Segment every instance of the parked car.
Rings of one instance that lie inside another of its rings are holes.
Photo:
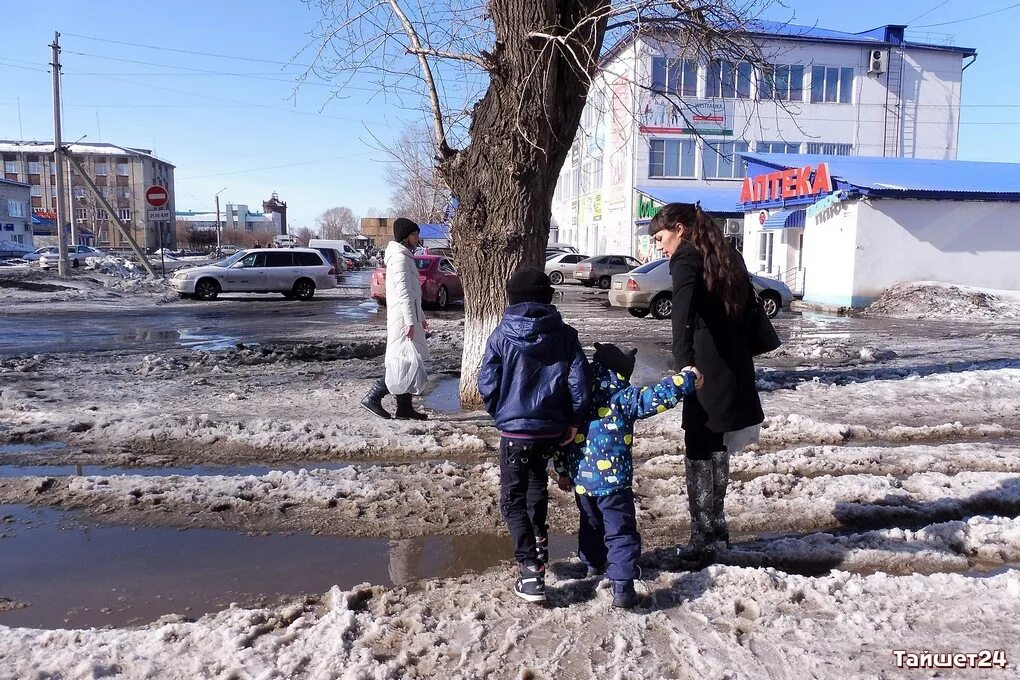
[[[55,254],[59,251],[57,246],[49,246],[36,249],[36,250],[23,256],[23,259],[27,261],[37,261],[45,254]]]
[[[553,253],[577,253],[579,252],[577,248],[569,244],[556,242],[547,243],[546,251],[547,253],[547,257]]]
[[[602,289],[609,290],[611,283],[611,279],[613,275],[629,271],[642,264],[633,257],[621,255],[604,255],[585,259],[578,263],[575,269],[574,278],[589,287],[597,285]]]
[[[670,318],[672,311],[672,282],[667,259],[663,258],[645,264],[627,273],[613,276],[609,299],[611,305],[626,308],[631,315],[641,318],[651,314],[654,318],[663,319]],[[767,315],[771,318],[777,316],[780,310],[792,303],[793,295],[787,286],[780,281],[756,275],[751,275],[752,283],[762,300]]]
[[[588,258],[587,255],[575,253],[558,253],[546,260],[545,271],[553,285],[559,285],[563,283],[565,279],[574,279],[575,270],[578,263]]]
[[[335,268],[337,282],[339,283],[348,269],[346,260],[340,252],[336,248],[319,247],[313,248],[322,255],[325,260]]]
[[[435,305],[437,309],[446,309],[452,302],[463,301],[463,287],[452,261],[446,257],[430,255],[415,255],[414,258],[423,292],[423,303]],[[370,296],[382,305],[386,305],[385,274],[385,267],[377,267],[373,272],[370,288]]]
[[[69,246],[67,249],[67,259],[69,264],[72,268],[76,268],[85,263],[86,259],[93,258],[104,258],[108,256],[108,253],[89,246],[81,245]],[[54,247],[53,251],[42,254],[38,261],[41,268],[46,269],[53,267],[58,267],[58,249]]]
[[[288,299],[311,300],[317,289],[330,289],[336,287],[336,269],[326,261],[317,250],[306,248],[264,248],[241,251],[226,259],[214,264],[178,270],[171,279],[171,287],[183,298],[196,298],[202,300],[213,300],[222,292],[282,293]]]
[[[229,244],[225,244],[220,246],[219,251],[221,255],[225,256],[229,256],[235,254],[243,249],[237,245]]]
[[[348,241],[341,239],[311,239],[309,242],[309,247],[316,248],[322,247],[333,248],[340,251],[344,257],[353,262],[356,266],[361,267],[365,260],[364,255],[354,248]]]

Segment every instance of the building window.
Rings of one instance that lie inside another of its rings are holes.
[[[840,156],[848,156],[852,155],[852,144],[848,143],[830,143],[808,142],[806,146],[806,154],[812,154],[833,155]]]
[[[111,188],[107,186],[104,186],[100,188],[101,193],[104,198],[108,199],[112,197],[113,192]]]
[[[85,221],[88,217],[87,208],[76,208],[75,211],[75,218],[80,221]]]
[[[27,205],[25,201],[7,200],[8,215],[11,217],[28,217]]]
[[[73,196],[78,199],[84,199],[86,195],[86,191],[85,187],[81,186],[74,186],[72,192],[73,190]]]
[[[756,145],[756,151],[762,153],[795,154],[799,154],[800,144],[798,143],[780,142],[776,141],[770,142],[759,141]]]
[[[744,177],[745,171],[743,160],[736,154],[749,151],[749,145],[745,142],[730,142],[713,144],[706,141],[703,151],[704,178],[732,179]]]
[[[581,194],[582,180],[582,172],[580,166],[575,166],[572,172],[572,196],[578,196]]]
[[[850,67],[835,67],[813,66],[811,72],[811,103],[851,103],[854,74],[854,69]]]
[[[108,168],[107,163],[103,162],[97,162],[95,165],[95,172],[96,176],[107,176],[108,172]]]
[[[601,190],[603,183],[603,160],[600,156],[592,161],[592,184],[595,191]]]
[[[118,191],[119,198],[124,199],[129,199],[131,196],[131,189],[128,187],[120,187]]]
[[[28,174],[40,174],[40,163],[37,161],[30,161],[28,164]]]
[[[104,209],[97,209],[96,212],[97,219],[102,220],[108,220],[110,214]]]
[[[118,212],[118,217],[122,220],[126,221],[131,219],[131,208],[119,208],[117,212]]]
[[[128,163],[124,162],[117,162],[117,176],[123,176],[125,177],[129,175],[129,167]]]
[[[706,98],[751,98],[751,88],[752,68],[749,62],[736,63],[725,61],[715,60],[708,65]]]
[[[773,256],[774,233],[770,231],[764,231],[760,233],[759,258],[760,271],[772,273]]]
[[[691,178],[695,177],[695,140],[650,140],[649,177],[678,177]]]
[[[38,185],[31,185],[30,195],[34,197],[39,197],[43,196],[42,186]]]
[[[57,194],[57,187],[55,186],[51,186],[51,197],[56,198]]]
[[[17,174],[18,170],[18,164],[16,160],[4,160],[4,172],[7,173]]]
[[[798,102],[803,100],[804,86],[804,65],[770,65],[765,68],[759,81],[759,99],[767,99]]]
[[[697,97],[698,63],[690,59],[667,59],[663,57],[652,57],[652,78],[651,89],[655,93],[680,95],[686,97]]]

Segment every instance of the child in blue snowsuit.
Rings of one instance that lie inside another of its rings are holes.
[[[559,485],[564,491],[573,489],[580,514],[579,556],[591,575],[605,573],[614,583],[613,606],[631,608],[639,602],[632,581],[640,575],[637,563],[641,550],[641,539],[637,529],[634,496],[631,486],[633,475],[632,449],[635,420],[651,417],[676,406],[695,389],[695,373],[688,371],[667,377],[654,386],[636,387],[629,384],[637,351],[624,352],[614,345],[595,343],[595,353],[591,364],[593,379],[589,419],[577,432],[574,442],[554,458],[554,467],[560,476]]]

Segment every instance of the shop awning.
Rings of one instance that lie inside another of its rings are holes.
[[[790,209],[774,211],[766,220],[762,226],[767,230],[772,229],[803,228],[805,225],[805,208]]]
[[[737,208],[740,192],[740,186],[737,182],[731,187],[716,188],[694,187],[659,186],[641,185],[636,187],[639,192],[662,204],[675,203],[692,203],[699,202],[703,211],[707,213],[738,215],[742,214],[742,209]]]

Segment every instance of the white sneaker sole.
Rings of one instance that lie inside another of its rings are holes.
[[[537,603],[546,601],[546,595],[530,595],[514,589],[515,594],[522,599],[528,602]]]

